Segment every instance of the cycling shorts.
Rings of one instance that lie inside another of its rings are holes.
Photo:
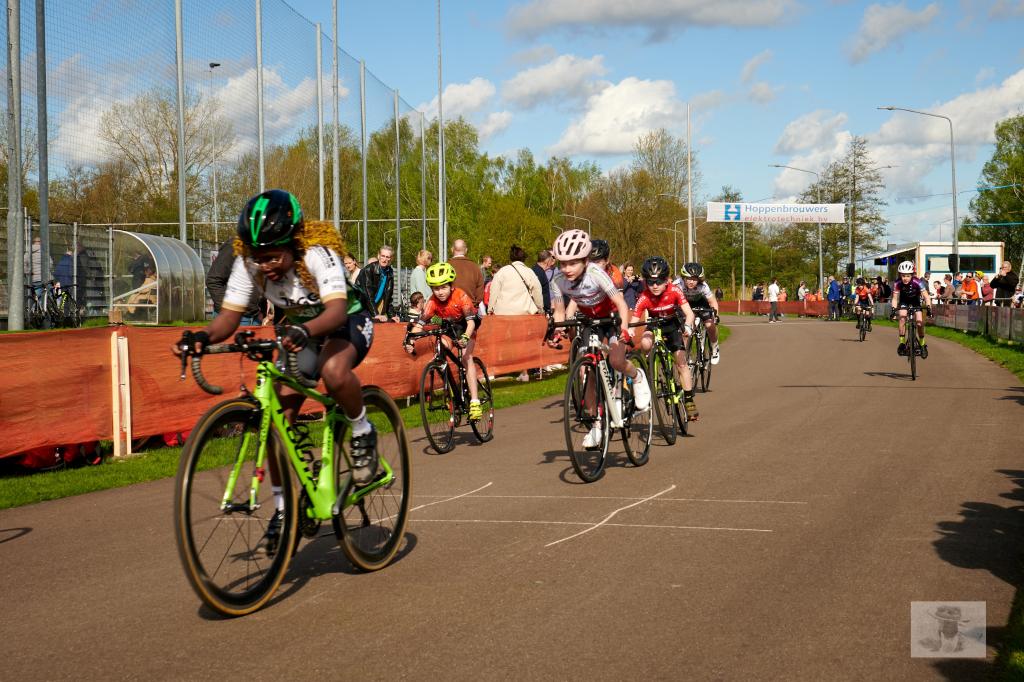
[[[353,365],[353,369],[361,363],[368,353],[373,341],[373,319],[364,313],[360,312],[349,315],[345,323],[337,329],[325,335],[311,338],[303,349],[297,354],[299,369],[307,377],[311,379],[320,379],[320,369],[321,351],[328,340],[337,339],[349,342],[356,349],[356,358]]]
[[[869,302],[865,301],[858,301],[858,307],[862,309],[868,310],[872,310],[874,308],[873,307]]]
[[[682,322],[677,319],[673,319],[672,321],[662,324],[661,329],[663,341],[665,345],[671,352],[675,352],[685,350]]]
[[[693,311],[696,317],[703,321],[707,321],[709,320],[714,321],[716,314],[715,310],[712,308],[693,308]]]

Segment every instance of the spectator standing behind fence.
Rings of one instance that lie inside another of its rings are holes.
[[[549,272],[554,268],[554,259],[550,251],[545,249],[539,252],[537,257],[536,264],[531,268],[537,277],[541,287],[543,309],[546,314],[551,311]]]
[[[829,319],[835,321],[840,320],[841,307],[841,303],[843,295],[842,288],[840,284],[831,274],[828,279],[829,282],[827,292],[827,297],[829,304]]]
[[[493,260],[490,255],[484,255],[481,260],[480,269],[482,281],[486,284],[491,279],[492,275]]]
[[[768,301],[770,305],[769,323],[775,323],[778,318],[778,306],[780,293],[780,289],[777,278],[773,277],[767,289]]]
[[[635,307],[637,299],[644,289],[644,285],[641,279],[635,275],[635,267],[631,264],[625,264],[622,266],[623,278],[623,292],[627,305],[631,310]]]
[[[996,305],[1009,306],[1017,288],[1019,281],[1018,275],[1013,272],[1010,261],[1004,261],[998,273],[991,281],[991,285],[995,291],[995,301]]]
[[[425,250],[421,250],[417,253],[416,260],[417,265],[412,269],[410,277],[410,292],[419,292],[423,298],[428,300],[433,293],[426,281],[426,269],[432,264],[432,252]]]
[[[84,305],[86,300],[86,279],[88,274],[89,260],[83,244],[79,243],[77,257],[73,259],[71,251],[67,251],[58,262],[54,271],[54,278],[60,283],[62,288],[67,291],[80,306]],[[76,266],[73,260],[77,260],[77,273]]]
[[[960,288],[959,297],[965,301],[969,305],[975,305],[979,303],[981,297],[979,284],[975,279],[975,273],[969,272],[964,275],[963,283]]]
[[[722,301],[724,298],[724,292],[719,285],[714,291],[714,294],[717,301]]]
[[[984,305],[992,305],[994,298],[994,290],[991,286],[988,278],[984,273],[979,271],[977,274],[980,278],[979,286],[981,293],[981,300]]]
[[[805,281],[801,280],[798,287],[797,292],[797,301],[804,301],[809,291]]]
[[[517,245],[510,247],[509,264],[498,270],[490,284],[489,313],[497,315],[533,315],[543,310],[543,300],[541,284],[536,274],[522,262],[526,259],[526,251]]]
[[[422,314],[424,306],[425,298],[421,292],[417,291],[413,291],[410,296],[409,306],[404,321],[409,322],[414,322],[420,318]]]
[[[394,280],[394,271],[391,265],[393,251],[390,246],[384,245],[379,248],[377,258],[362,269],[357,278],[355,287],[364,293],[365,299],[372,302],[374,317],[376,321],[385,322],[389,320],[398,321],[399,316],[393,302]]]
[[[24,255],[24,269],[26,276],[26,281],[34,285],[40,285],[42,282],[42,249],[40,237],[34,237],[29,252]],[[47,254],[48,271],[52,273],[53,269],[52,258]]]
[[[359,268],[358,261],[350,254],[346,254],[343,258],[343,265],[345,269],[348,282],[348,284],[354,286],[362,269]]]
[[[482,302],[484,280],[482,268],[467,257],[468,248],[466,242],[461,239],[456,239],[452,247],[452,257],[449,261],[455,270],[457,276],[452,286],[465,292],[472,300],[476,307]]]

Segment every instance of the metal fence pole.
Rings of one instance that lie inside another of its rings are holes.
[[[113,270],[112,266],[113,248],[113,227],[108,227],[107,271],[107,306],[108,314],[112,311],[113,289]]]
[[[341,191],[340,186],[340,158],[339,97],[339,76],[338,53],[339,49],[338,20],[338,13],[337,0],[333,0],[332,6],[333,18],[333,53],[332,66],[333,70],[332,85],[333,118],[332,167],[333,219],[335,229],[341,233],[340,212]]]
[[[264,127],[264,94],[263,71],[262,40],[262,0],[255,0],[257,80],[257,106],[259,189],[262,194],[265,188]]]
[[[38,164],[39,175],[38,184],[39,212],[39,221],[42,255],[50,255],[50,235],[48,209],[48,132],[47,109],[47,87],[45,21],[45,0],[35,0],[36,30],[37,126]],[[43,257],[41,261],[41,271],[42,281],[49,281],[51,277],[49,258]]]
[[[20,330],[24,328],[24,267],[21,259],[24,248],[24,238],[22,229],[21,124],[20,0],[7,0],[8,39],[7,44],[7,114],[8,136],[8,159],[15,160],[8,166],[8,330]]]
[[[447,238],[445,180],[444,125],[442,99],[443,91],[441,17],[441,0],[437,0],[437,31],[438,53],[438,170],[439,174],[438,183],[438,247],[439,253],[436,261],[441,262],[447,260]]]
[[[425,114],[421,112],[420,117],[421,153],[421,222],[422,229],[421,240],[421,250],[427,250],[427,225],[426,202],[426,176],[427,172],[426,159],[425,128]]]
[[[361,123],[361,148],[362,204],[363,221],[362,226],[362,260],[364,264],[369,259],[368,250],[368,194],[367,171],[367,141],[366,118],[365,73],[365,62],[360,59],[360,101]]]
[[[80,303],[81,299],[79,298],[80,294],[78,287],[78,224],[77,221],[72,224],[72,286],[73,298],[77,307]]]
[[[184,65],[182,0],[175,0],[176,63],[177,111],[177,159],[176,163],[178,194],[178,211],[179,239],[184,243],[187,237],[186,228],[186,185],[185,178],[186,174],[185,157],[185,126]]]
[[[318,21],[315,25],[316,45],[316,57],[317,63],[316,67],[317,89],[317,130],[318,152],[318,174],[319,220],[323,221],[325,217],[324,192],[324,151],[323,128],[323,111],[322,102],[323,88],[322,65],[322,40],[321,25]]]
[[[402,301],[402,248],[401,227],[400,167],[401,147],[399,109],[399,90],[395,88],[394,95],[395,167],[395,191],[396,215],[395,219],[396,231],[396,256],[397,272],[396,281],[399,301]]]

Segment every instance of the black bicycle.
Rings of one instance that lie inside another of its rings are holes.
[[[694,331],[686,342],[686,354],[688,366],[691,372],[694,390],[700,385],[701,392],[707,392],[710,386],[712,369],[711,359],[713,352],[702,315],[703,309],[695,309],[696,319]],[[717,325],[717,314],[715,318]]]
[[[907,339],[905,347],[905,354],[910,364],[912,380],[916,380],[918,374],[917,369],[917,357],[927,358],[927,352],[923,350],[917,335],[916,319],[916,313],[923,311],[920,306],[900,306],[899,309],[903,309],[907,311],[906,325],[904,328],[907,334]]]
[[[466,369],[462,362],[462,349],[453,341],[458,335],[452,323],[442,319],[441,324],[435,328],[415,333],[408,333],[403,344],[407,345],[422,337],[434,337],[434,357],[424,369],[420,382],[419,401],[424,430],[431,445],[438,454],[445,454],[454,448],[454,432],[465,416],[475,436],[481,442],[489,442],[493,437],[494,411],[492,388],[486,366],[480,358],[474,357],[477,376],[478,395],[483,415],[479,420],[468,419],[471,400]],[[446,336],[452,338],[456,353],[442,341]]]
[[[865,341],[867,333],[868,333],[872,330],[872,326],[871,322],[872,318],[872,313],[870,309],[864,308],[859,308],[858,313],[858,321],[859,339],[861,342]]]
[[[677,316],[670,317],[651,317],[645,321],[653,336],[653,345],[647,358],[647,373],[651,387],[652,399],[657,420],[667,444],[671,445],[676,442],[678,432],[686,437],[688,430],[688,421],[685,411],[681,408],[682,396],[682,387],[678,384],[675,374],[675,356],[665,343],[662,327],[671,324],[682,324]]]
[[[58,281],[52,279],[44,284],[26,284],[25,320],[29,328],[36,329],[70,327],[78,327],[81,323],[79,307],[69,292],[62,287]]]

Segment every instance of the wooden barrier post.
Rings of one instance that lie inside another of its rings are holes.
[[[113,453],[115,458],[131,455],[131,407],[130,366],[128,350],[128,339],[117,332],[111,334],[111,369]]]

